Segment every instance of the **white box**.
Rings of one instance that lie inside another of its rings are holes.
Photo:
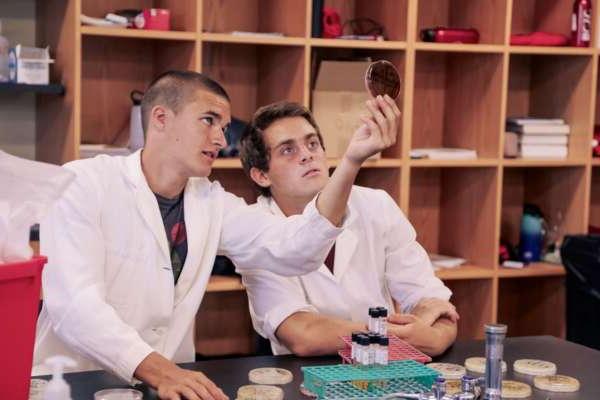
[[[44,48],[26,47],[21,45],[17,45],[9,51],[9,78],[10,82],[29,84],[45,85],[49,84],[49,65],[55,61],[50,58],[48,47]]]

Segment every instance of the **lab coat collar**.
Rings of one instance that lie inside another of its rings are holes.
[[[357,215],[356,211],[349,200],[349,202],[342,226],[343,230],[336,240],[336,248],[334,264],[334,274],[332,274],[328,267],[324,264],[316,271],[339,283],[351,264],[351,260],[358,245],[358,238],[357,233],[352,230],[353,222]],[[284,217],[286,216],[272,197],[259,196],[256,203],[262,208],[267,208],[272,214]]]

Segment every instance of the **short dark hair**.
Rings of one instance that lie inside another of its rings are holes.
[[[251,179],[250,172],[251,168],[256,168],[261,171],[268,172],[270,159],[270,149],[268,149],[264,140],[264,131],[275,122],[284,118],[297,117],[302,117],[314,128],[316,132],[321,145],[324,149],[324,142],[319,128],[310,111],[305,107],[297,103],[285,101],[281,101],[259,108],[254,115],[251,121],[247,127],[240,141],[240,155],[243,168],[247,176]],[[271,197],[270,188],[266,188],[259,185],[254,182],[255,187],[262,196]]]
[[[147,89],[143,97],[141,104],[142,127],[145,135],[147,132],[149,121],[149,115],[153,107],[160,104],[165,106],[172,110],[174,113],[178,113],[185,105],[193,100],[197,90],[204,89],[230,101],[228,94],[221,85],[206,75],[191,71],[179,71],[171,70],[161,74],[154,79]]]

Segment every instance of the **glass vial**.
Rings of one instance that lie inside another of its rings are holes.
[[[356,356],[356,352],[358,344],[357,342],[359,334],[361,334],[358,332],[352,332],[351,337],[351,358],[352,362],[355,362],[357,357]]]
[[[379,307],[378,328],[378,333],[382,336],[386,336],[387,334],[387,322],[388,312],[387,308],[383,307]]]
[[[388,365],[389,355],[389,338],[385,336],[383,336],[379,338],[379,345],[377,350],[376,359],[376,363],[380,365]]]
[[[368,324],[368,328],[369,332],[378,333],[379,331],[379,309],[375,307],[371,307],[373,308],[369,308],[368,315],[369,315]]]

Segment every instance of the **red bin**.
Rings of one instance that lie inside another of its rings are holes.
[[[31,373],[37,316],[40,297],[41,277],[43,267],[47,260],[47,257],[35,257],[28,261],[6,264],[0,264],[0,386],[0,399],[28,400],[29,395],[30,377]]]

